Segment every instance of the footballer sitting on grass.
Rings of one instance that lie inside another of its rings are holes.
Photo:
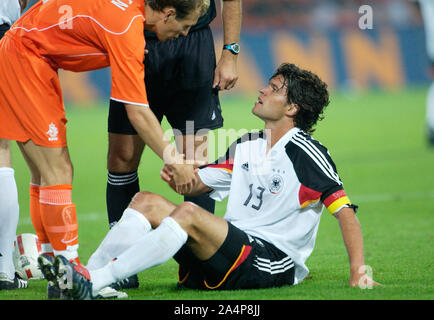
[[[57,278],[59,283],[74,299],[93,299],[100,289],[148,268],[161,264],[173,257],[180,264],[179,286],[196,289],[213,290],[264,288],[298,284],[306,277],[309,271],[305,263],[313,250],[323,206],[338,219],[349,258],[350,268],[349,286],[379,285],[363,272],[364,263],[363,242],[360,224],[355,215],[357,206],[351,203],[343,188],[334,163],[325,147],[311,137],[313,127],[322,116],[323,110],[329,103],[328,86],[314,74],[290,64],[283,64],[276,71],[265,88],[261,89],[259,97],[253,108],[253,113],[265,122],[265,130],[244,135],[230,146],[226,155],[198,170],[194,187],[189,195],[208,193],[216,200],[220,201],[229,196],[225,218],[215,216],[189,201],[176,205],[159,195],[146,192],[137,193],[117,225],[111,229],[89,261],[87,268],[72,264],[60,254],[54,261],[42,255],[38,260],[46,278]],[[172,170],[166,165],[161,172],[161,177],[174,189]],[[69,283],[62,282],[69,279]]]

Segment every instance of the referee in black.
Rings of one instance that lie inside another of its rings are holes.
[[[237,67],[237,59],[240,48],[238,44],[241,26],[241,0],[222,0],[223,38],[224,44],[220,59],[217,64],[212,32],[209,25],[216,16],[216,8],[214,0],[203,0],[210,1],[209,9],[190,30],[186,36],[161,43],[153,33],[145,32],[147,54],[145,58],[145,80],[150,107],[161,123],[164,115],[173,129],[179,152],[185,154],[187,159],[207,160],[208,138],[207,131],[223,127],[223,119],[218,94],[219,90],[229,90],[233,88],[238,78]],[[129,121],[123,103],[111,100],[108,120],[109,144],[107,161],[108,177],[106,195],[108,217],[110,228],[117,222],[135,194],[140,190],[137,171],[145,145]],[[207,194],[196,197],[185,197],[185,201],[193,202],[210,212],[214,212],[215,202]],[[116,289],[135,288],[139,286],[137,275],[118,283]],[[144,0],[149,2],[162,0]],[[194,141],[194,147],[188,141]]]

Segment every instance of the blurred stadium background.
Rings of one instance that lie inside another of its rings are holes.
[[[243,19],[241,39],[241,53],[238,60],[239,80],[235,89],[220,95],[225,122],[224,129],[260,129],[263,123],[249,113],[258,93],[280,62],[291,62],[318,73],[331,87],[331,104],[326,111],[326,119],[319,124],[314,136],[330,149],[348,193],[353,202],[361,205],[358,215],[364,234],[366,263],[372,266],[375,279],[386,286],[372,290],[353,290],[348,287],[348,260],[336,221],[325,212],[320,226],[315,250],[307,262],[313,278],[295,287],[264,290],[241,291],[234,293],[210,292],[179,292],[175,290],[177,266],[173,261],[140,274],[141,288],[127,292],[132,299],[428,299],[434,299],[434,280],[432,271],[433,253],[432,247],[434,224],[434,149],[427,146],[425,116],[427,90],[430,80],[428,71],[430,62],[427,56],[423,23],[419,11],[412,0],[243,0]],[[110,94],[110,69],[78,74],[60,71],[68,119],[68,138],[75,173],[73,199],[77,203],[81,259],[85,263],[108,231],[105,203],[108,99]],[[162,194],[176,203],[183,198],[171,192],[158,177],[162,162],[151,152],[146,149],[139,172],[142,189]],[[21,211],[18,233],[33,232],[28,209],[29,172],[15,145],[13,155]],[[21,299],[45,299],[46,282],[32,282],[30,290],[19,294]],[[359,7],[368,4],[373,8],[373,29],[359,29]],[[216,40],[216,54],[220,56],[222,28],[220,15],[211,24]],[[216,214],[225,214],[225,203],[216,203]],[[17,299],[13,293],[1,293],[0,298]]]
[[[236,88],[227,94],[250,95],[258,90],[281,62],[290,61],[319,74],[333,89],[358,91],[376,88],[397,90],[409,86],[426,85],[429,80],[427,71],[429,63],[426,53],[423,23],[414,2],[409,0],[377,0],[373,1],[351,0],[244,0],[241,45],[242,50],[239,59],[239,80]],[[77,74],[66,72],[61,72],[65,100],[67,104],[89,106],[94,101],[108,100],[110,92],[110,69],[105,69],[93,72]],[[373,9],[373,30],[360,30],[358,23],[360,17],[359,8],[363,5],[370,5]],[[212,27],[216,41],[216,52],[218,56],[221,51],[221,38],[222,28],[220,15],[213,22]],[[220,0],[215,2],[220,8]]]

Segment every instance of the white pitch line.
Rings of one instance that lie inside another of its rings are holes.
[[[371,194],[360,195],[350,196],[351,200],[356,204],[363,203],[388,202],[386,201],[406,200],[429,199],[434,198],[434,190],[431,190],[423,192],[397,193]],[[101,220],[104,222],[107,222],[105,213],[91,212],[93,213],[84,213],[78,214],[78,222],[85,222]],[[19,225],[32,225],[30,217],[23,217],[19,219]]]

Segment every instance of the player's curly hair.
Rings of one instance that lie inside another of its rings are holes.
[[[202,16],[208,9],[210,5],[210,0],[145,0],[148,4],[153,10],[160,11],[167,7],[173,7],[176,11],[176,20],[182,20],[192,12],[198,8],[199,8]]]
[[[317,75],[307,70],[304,70],[291,63],[285,63],[280,65],[271,78],[281,75],[285,80],[285,86],[287,89],[287,100],[289,104],[295,103],[300,109],[294,118],[295,125],[311,135],[315,130],[313,128],[317,122],[323,119],[323,113],[324,109],[329,103],[328,85],[320,79]]]

